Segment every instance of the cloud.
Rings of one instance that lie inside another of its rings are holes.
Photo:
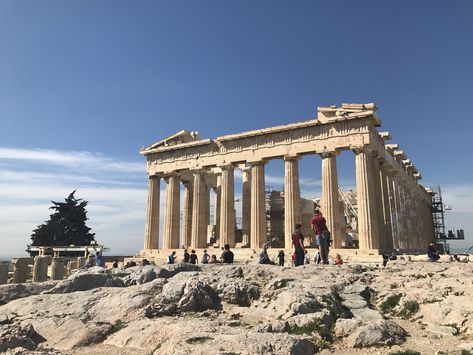
[[[89,201],[88,208],[88,224],[96,234],[96,239],[111,248],[111,253],[134,254],[141,247],[143,240],[147,194],[146,161],[128,161],[106,156],[100,153],[31,149],[33,150],[22,149],[0,148],[0,235],[2,239],[2,255],[18,255],[22,254],[34,228],[49,218],[51,201],[62,201],[71,192],[77,189],[76,197]]]

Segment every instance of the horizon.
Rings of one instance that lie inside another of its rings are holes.
[[[24,253],[33,229],[48,219],[51,200],[60,201],[77,188],[77,198],[88,200],[88,223],[99,242],[120,254],[134,255],[143,247],[147,193],[146,161],[139,154],[140,147],[150,145],[183,129],[199,132],[204,139],[316,118],[316,106],[339,105],[343,102],[376,103],[382,123],[381,131],[389,131],[394,138],[388,143],[398,143],[422,174],[421,184],[426,187],[441,185],[443,202],[453,207],[446,215],[446,229],[465,229],[465,241],[449,242],[452,250],[473,246],[473,166],[469,151],[471,125],[469,104],[473,101],[473,70],[471,66],[473,25],[470,18],[473,3],[465,0],[449,3],[423,0],[408,4],[372,0],[319,2],[247,1],[232,3],[204,0],[197,3],[185,2],[105,0],[101,2],[7,1],[0,2],[0,151],[0,235],[3,253],[10,255]],[[354,155],[346,152],[337,157],[339,179],[343,189],[355,188]],[[321,176],[320,157],[308,156],[300,161],[300,181],[313,181]],[[277,188],[282,186],[284,173],[282,161],[271,161],[266,168],[266,183]],[[319,183],[307,183],[300,188],[302,197],[315,198],[321,192]],[[241,176],[235,175],[235,195],[241,195]],[[165,195],[161,184],[161,206]]]

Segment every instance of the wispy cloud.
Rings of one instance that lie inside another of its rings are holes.
[[[88,209],[89,225],[95,233],[98,241],[110,247],[112,253],[123,254],[133,254],[142,247],[147,193],[146,165],[144,161],[130,161],[114,158],[98,153],[34,149],[30,150],[22,149],[0,148],[0,235],[2,239],[2,254],[21,254],[30,240],[30,234],[35,227],[49,218],[51,201],[61,201],[72,191],[77,189],[76,196],[89,201]]]

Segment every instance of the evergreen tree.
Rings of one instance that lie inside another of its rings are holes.
[[[89,202],[81,199],[76,199],[74,195],[76,191],[74,190],[65,200],[65,202],[58,202],[50,201],[54,204],[49,208],[56,212],[50,215],[50,219],[43,224],[34,229],[31,237],[32,241],[31,246],[58,246],[81,245],[89,245],[94,239],[95,233],[90,233],[90,228],[86,226],[87,216],[87,212],[85,208]]]

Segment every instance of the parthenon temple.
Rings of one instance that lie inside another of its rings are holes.
[[[339,107],[319,107],[315,119],[219,137],[215,139],[201,139],[197,132],[181,131],[161,141],[141,150],[140,154],[146,157],[149,182],[144,247],[142,255],[167,255],[170,251],[181,248],[202,249],[227,244],[237,249],[243,248],[258,250],[268,241],[267,207],[265,200],[265,165],[269,160],[280,159],[284,161],[284,206],[282,220],[284,228],[283,248],[291,250],[291,237],[295,225],[302,222],[302,214],[299,175],[299,159],[307,155],[320,155],[322,178],[321,209],[333,238],[332,248],[338,249],[343,247],[344,212],[337,174],[337,155],[343,151],[353,151],[355,158],[356,180],[357,253],[379,255],[381,251],[423,249],[433,239],[433,226],[431,210],[431,193],[420,184],[421,175],[403,150],[396,144],[386,144],[391,138],[390,133],[377,131],[381,124],[375,104],[365,104],[343,104]],[[238,168],[242,172],[241,231],[236,228],[235,191],[235,172]],[[160,232],[160,181],[165,180],[166,192],[162,232]],[[213,224],[210,223],[211,207],[213,201]],[[181,212],[181,183],[183,187],[183,204]],[[210,202],[210,190],[214,192],[215,200]]]

